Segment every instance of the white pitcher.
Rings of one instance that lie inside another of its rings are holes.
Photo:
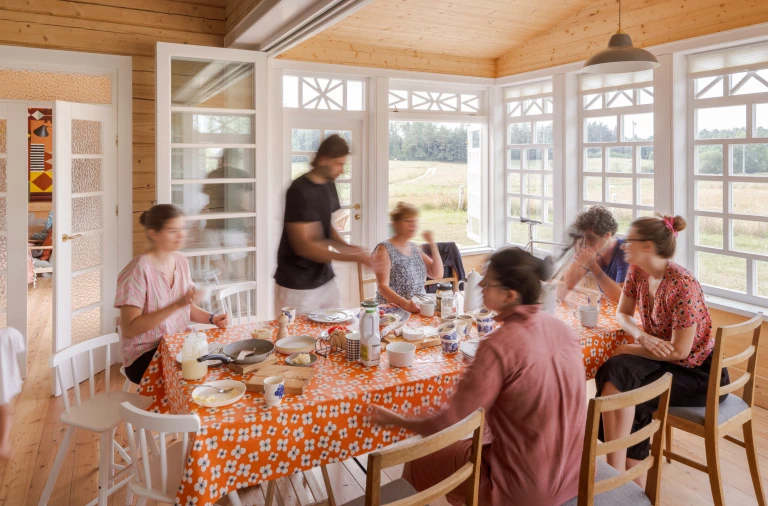
[[[480,283],[482,276],[473,269],[467,275],[466,281],[462,281],[459,283],[464,283],[464,289],[463,312],[469,312],[474,311],[483,307],[483,303],[482,288],[480,287]]]

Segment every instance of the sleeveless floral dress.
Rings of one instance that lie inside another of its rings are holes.
[[[420,249],[413,243],[409,243],[410,249],[410,255],[405,255],[388,241],[379,244],[377,248],[384,246],[388,253],[391,263],[389,287],[399,295],[409,301],[415,294],[425,294],[425,284],[427,277],[426,267],[422,258]],[[376,302],[380,304],[384,304],[389,302],[377,291],[376,296]]]

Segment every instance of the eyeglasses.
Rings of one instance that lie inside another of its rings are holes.
[[[492,284],[487,283],[484,279],[480,281],[480,286],[483,288],[496,288],[507,289],[504,285],[496,283]]]

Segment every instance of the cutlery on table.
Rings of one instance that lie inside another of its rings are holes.
[[[218,393],[221,394],[225,394],[230,392],[235,389],[234,388],[234,387],[226,389],[220,389],[220,388],[209,385],[200,385],[200,387],[205,387],[213,389]]]

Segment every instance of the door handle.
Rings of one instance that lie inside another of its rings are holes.
[[[63,234],[62,237],[62,242],[65,242],[76,239],[82,236],[82,234],[75,234],[71,236],[67,235],[68,234]]]
[[[356,210],[360,210],[361,206],[360,204],[355,204],[355,205],[351,207]]]
[[[354,218],[355,220],[359,220],[361,219],[361,215],[359,214],[355,214]]]

